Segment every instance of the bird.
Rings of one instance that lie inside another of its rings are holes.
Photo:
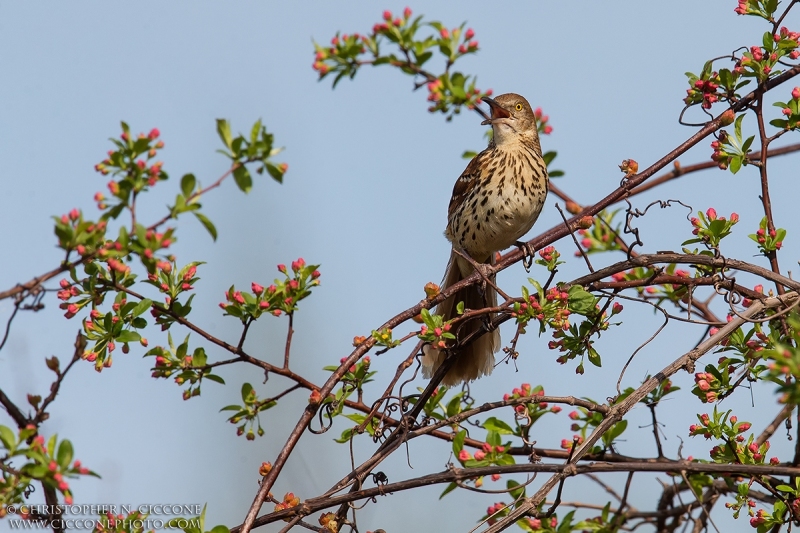
[[[506,93],[493,99],[487,96],[481,99],[490,106],[491,116],[480,124],[492,126],[492,136],[487,147],[472,159],[455,183],[449,205],[445,236],[453,246],[442,285],[443,290],[470,276],[477,267],[483,271],[495,264],[496,253],[515,245],[531,253],[519,240],[532,228],[542,210],[548,190],[547,166],[543,158],[535,115],[528,101],[518,94]],[[444,362],[451,351],[455,361],[440,383],[449,387],[477,379],[492,372],[495,363],[494,354],[500,349],[501,343],[498,329],[482,334],[470,343],[455,350],[437,349],[430,345],[423,346],[422,368],[423,376],[429,379]],[[463,301],[465,309],[477,310],[497,306],[497,294],[490,282],[466,287],[439,304],[434,312],[447,321],[457,317],[457,304]],[[481,319],[471,319],[455,332],[458,340],[483,327]]]

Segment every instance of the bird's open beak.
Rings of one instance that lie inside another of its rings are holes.
[[[491,119],[484,120],[481,124],[484,125],[490,124],[496,119],[510,118],[511,116],[509,112],[498,104],[495,100],[489,97],[483,97],[482,100],[487,103],[490,107],[491,113]]]

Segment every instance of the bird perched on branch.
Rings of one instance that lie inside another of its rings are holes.
[[[445,235],[453,247],[442,286],[443,290],[470,276],[475,269],[495,265],[495,253],[513,245],[524,246],[519,241],[533,226],[542,209],[548,189],[548,175],[540,144],[534,112],[526,98],[509,92],[494,99],[482,98],[491,108],[491,117],[481,123],[492,125],[493,135],[488,147],[472,159],[455,183],[448,210],[448,221]],[[500,332],[495,329],[485,333],[466,345],[455,350],[439,350],[426,345],[422,362],[424,376],[430,378],[451,352],[456,361],[442,380],[442,384],[452,386],[490,374],[494,366],[494,353],[500,349]],[[459,291],[437,306],[436,313],[449,320],[457,316],[457,303],[464,302],[465,309],[477,310],[497,306],[497,295],[491,283],[474,284]],[[485,322],[477,318],[466,322],[456,332],[459,341],[474,331],[482,329]]]

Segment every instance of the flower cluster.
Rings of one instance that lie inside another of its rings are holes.
[[[291,314],[295,312],[299,301],[310,295],[312,287],[319,285],[320,273],[317,269],[319,265],[307,265],[302,257],[291,263],[291,275],[285,264],[280,264],[276,267],[286,278],[282,280],[276,279],[274,283],[266,288],[254,281],[251,285],[251,293],[239,291],[232,285],[225,294],[226,300],[218,305],[224,310],[226,316],[233,316],[238,318],[244,323],[259,318],[262,314],[268,313],[278,317],[283,313]]]
[[[562,439],[561,444],[561,448],[567,450],[572,449],[575,444],[579,445],[583,443],[587,435],[603,422],[604,417],[600,412],[592,411],[582,407],[578,408],[567,415],[573,421],[569,428],[574,433],[571,439]],[[595,446],[591,453],[597,453],[607,449],[611,448],[614,442],[627,428],[628,423],[627,420],[621,420],[613,425],[601,438],[604,447]],[[633,389],[627,388],[615,401],[620,402],[631,393]]]
[[[783,26],[778,34],[765,33],[763,46],[752,46],[748,51],[744,52],[733,70],[734,74],[749,77],[754,77],[761,81],[767,79],[770,75],[779,73],[775,68],[779,63],[780,59],[787,56],[791,59],[797,59],[800,55],[800,51],[797,50],[800,34],[796,32],[791,32]]]
[[[491,525],[495,523],[499,519],[507,515],[509,511],[508,505],[502,502],[497,502],[487,508],[485,519],[486,519],[488,524]]]
[[[384,328],[380,330],[372,330],[371,335],[375,341],[375,345],[380,346],[387,348],[393,348],[400,345],[401,341],[393,339],[392,334],[392,328]],[[441,336],[449,335],[449,333],[446,333]]]
[[[537,128],[538,133],[548,135],[552,133],[553,129],[549,122],[549,116],[543,114],[542,108],[536,108],[534,111],[534,115],[535,121]]]
[[[299,505],[300,501],[299,497],[295,496],[293,492],[289,492],[284,495],[283,501],[276,504],[274,511],[277,512],[294,507]]]
[[[713,438],[721,440],[721,443],[711,448],[710,453],[711,459],[717,463],[756,464],[763,464],[766,454],[770,447],[768,440],[761,444],[757,442],[752,434],[747,438],[743,435],[753,427],[751,423],[744,421],[739,421],[737,416],[730,416],[731,410],[721,413],[715,408],[711,416],[707,413],[697,416],[699,424],[692,424],[689,428],[689,436],[702,436],[708,440]],[[778,458],[773,458],[769,461],[774,464]]]
[[[450,73],[450,66],[463,56],[477,52],[480,47],[473,29],[462,26],[450,29],[439,22],[424,23],[421,17],[412,18],[412,10],[406,7],[401,16],[387,10],[383,12],[382,21],[375,24],[370,34],[335,34],[328,47],[315,43],[315,55],[312,67],[322,79],[330,75],[334,76],[334,86],[344,77],[353,78],[363,65],[377,66],[386,64],[398,68],[408,75],[427,77],[428,101],[432,103],[428,111],[446,113],[448,120],[464,106],[473,109],[483,96],[491,95],[491,91],[484,92],[476,88],[474,77],[465,76],[459,72]],[[447,66],[442,74],[437,75],[423,70],[423,65],[433,57],[434,49],[444,56]],[[387,43],[398,48],[397,53],[382,54],[381,47]],[[426,26],[434,31],[422,37],[417,34]]]
[[[511,316],[516,318],[518,324],[526,323],[532,319],[538,320],[544,329],[545,324],[555,329],[568,329],[570,325],[569,318],[571,312],[569,308],[569,294],[557,286],[549,288],[546,293],[538,294],[529,294],[527,288],[523,287],[523,301],[515,303]]]
[[[712,70],[713,61],[707,62],[699,75],[687,73],[689,85],[684,101],[687,106],[700,104],[702,108],[708,110],[718,101],[735,101],[738,97],[737,91],[749,83],[748,77],[761,82],[782,72],[777,68],[785,58],[794,60],[800,57],[798,46],[800,39],[800,33],[790,31],[785,27],[781,27],[778,33],[765,32],[761,46],[753,46],[743,52],[739,58],[734,57],[735,63],[732,69],[723,68],[718,71]],[[764,11],[757,1],[741,2],[736,12],[763,15]]]
[[[781,108],[784,118],[776,119],[770,121],[770,124],[785,130],[800,128],[800,87],[795,87],[791,92],[791,99],[787,102],[775,102],[774,106]]]
[[[687,91],[687,96],[684,100],[685,103],[690,105],[696,103],[700,103],[703,109],[710,109],[719,98],[717,94],[720,84],[719,74],[715,71],[710,73],[704,72],[706,79],[698,78],[691,83],[691,87]]]
[[[262,436],[266,433],[261,426],[259,414],[261,412],[275,407],[278,403],[277,399],[270,398],[266,399],[260,399],[252,385],[246,382],[242,384],[241,395],[243,405],[234,404],[226,406],[220,411],[233,411],[234,413],[228,418],[228,422],[237,426],[236,433],[238,437],[244,435],[248,441],[253,441],[256,437],[257,432],[258,436]],[[204,376],[218,378],[214,381],[222,381],[216,376]],[[249,424],[247,431],[245,436],[245,430]],[[271,470],[271,465],[267,468]]]
[[[694,379],[695,387],[692,392],[701,399],[704,403],[711,403],[716,402],[723,387],[720,380],[711,372],[700,372],[695,374]]]
[[[427,309],[423,309],[420,314],[423,323],[418,334],[420,339],[429,343],[436,349],[443,349],[447,347],[448,342],[456,339],[455,335],[451,333],[452,321],[444,322],[443,316],[439,315],[431,314]]]
[[[739,221],[739,215],[735,212],[730,215],[729,219],[718,216],[715,208],[710,208],[704,213],[699,211],[697,217],[691,217],[690,221],[693,227],[692,233],[696,238],[685,241],[683,245],[701,242],[712,248],[718,247],[721,240],[730,234],[734,225]]]
[[[169,347],[157,346],[148,351],[144,356],[155,356],[155,364],[152,370],[151,377],[164,379],[172,378],[177,385],[182,386],[188,383],[188,387],[183,391],[182,395],[184,400],[200,395],[202,379],[207,379],[224,385],[224,380],[220,377],[212,374],[212,370],[207,364],[207,356],[203,347],[196,347],[190,355],[189,350],[189,335],[185,338],[183,343],[175,347],[170,333],[168,336]]]
[[[78,459],[73,462],[73,447],[70,441],[64,440],[58,442],[56,434],[46,440],[38,431],[36,426],[30,424],[18,430],[17,436],[10,428],[0,425],[0,449],[8,460],[18,458],[26,463],[16,467],[16,475],[21,483],[13,483],[4,487],[3,496],[3,504],[20,503],[27,499],[26,490],[32,480],[40,481],[63,494],[65,503],[69,505],[73,503],[73,496],[67,479],[76,478],[81,475],[97,475],[82,465]]]
[[[118,180],[112,179],[107,185],[109,193],[119,201],[111,207],[108,215],[115,219],[123,208],[131,205],[132,199],[132,194],[137,194],[168,178],[167,174],[162,170],[163,163],[159,161],[154,161],[159,151],[164,148],[164,142],[159,139],[160,133],[157,128],[153,128],[148,134],[140,133],[135,138],[131,135],[129,126],[122,121],[122,132],[119,139],[111,139],[117,149],[108,151],[107,158],[95,166],[95,170],[104,175],[121,176]],[[95,194],[95,199],[101,209],[109,208],[108,200],[101,191]]]
[[[532,401],[530,403],[518,404],[514,407],[516,418],[525,420],[526,425],[531,425],[547,412],[557,414],[563,409],[557,405],[549,406],[548,402]],[[524,383],[518,388],[514,388],[511,393],[504,394],[503,399],[505,401],[527,398],[534,400],[545,395],[544,390],[542,386],[537,386],[533,389],[529,383]]]
[[[777,2],[771,2],[768,0],[738,0],[738,4],[734,11],[740,15],[751,15],[758,16],[767,20],[772,21],[772,17],[777,7]]]
[[[204,263],[198,262],[192,262],[178,270],[174,262],[169,262],[159,260],[155,262],[153,271],[149,274],[146,282],[154,286],[164,295],[165,307],[159,305],[153,306],[151,313],[163,330],[168,329],[176,320],[175,316],[184,318],[191,310],[191,304],[194,295],[189,296],[186,302],[182,303],[178,301],[179,295],[194,290],[194,284],[200,279],[196,275],[198,266]],[[169,309],[170,314],[162,312]]]
[[[69,213],[58,217],[53,217],[55,221],[55,226],[54,230],[59,242],[59,247],[68,252],[75,251],[83,257],[93,254],[98,250],[106,249],[105,233],[107,228],[107,222],[103,220],[96,222],[84,220],[82,211],[73,208]]]
[[[587,254],[599,252],[620,250],[620,246],[616,239],[616,235],[620,232],[620,228],[611,225],[618,210],[612,212],[602,211],[597,214],[597,222],[591,217],[583,217],[578,224],[579,228],[577,232],[580,237],[579,242]],[[582,256],[580,251],[576,251],[575,256]]]
[[[740,115],[735,119],[733,136],[729,135],[725,129],[721,130],[716,134],[716,140],[712,141],[711,146],[713,150],[711,158],[721,170],[725,170],[729,168],[733,174],[737,173],[741,167],[749,163],[748,155],[751,150],[750,148],[755,137],[751,136],[746,139],[743,138],[742,131],[742,122],[745,115]],[[732,111],[725,112],[732,115]]]
[[[560,264],[564,264],[566,262],[560,260],[560,253],[552,246],[548,246],[538,251],[540,259],[536,259],[536,263],[545,267],[548,271],[553,272]]]
[[[163,263],[156,255],[159,251],[168,249],[177,239],[174,234],[175,232],[174,228],[168,228],[163,232],[144,228],[138,224],[136,234],[131,236],[128,244],[129,250],[139,255],[143,264],[150,273],[154,272],[160,262]]]
[[[749,238],[757,243],[760,252],[766,255],[780,250],[787,232],[784,228],[769,229],[768,225],[768,221],[765,216],[761,221],[758,229],[755,234],[750,234]]]

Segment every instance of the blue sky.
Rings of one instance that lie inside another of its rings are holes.
[[[221,315],[217,305],[230,284],[269,283],[277,274],[274,266],[301,257],[321,265],[322,284],[296,315],[293,368],[321,384],[327,374],[321,369],[351,352],[350,342],[421,299],[424,283],[440,281],[450,249],[442,234],[453,182],[466,165],[460,154],[486,144],[478,115],[467,113],[449,122],[426,112],[425,91],[412,92],[412,79],[386,68],[365,69],[333,90],[312,71],[313,40],[325,43],[338,31],[367,33],[386,8],[399,13],[406,5],[365,2],[310,3],[269,2],[3,3],[0,7],[0,155],[1,289],[53,268],[60,260],[50,218],[77,207],[94,217],[93,195],[108,181],[94,171],[124,119],[136,133],[158,126],[165,142],[164,168],[174,178],[191,171],[206,185],[227,170],[215,130],[215,118],[229,118],[234,131],[246,131],[260,117],[285,151],[277,158],[290,164],[283,186],[263,177],[246,197],[230,183],[203,199],[204,211],[217,225],[220,237],[215,244],[194,219],[181,219],[174,252],[181,263],[203,260],[192,319],[219,338],[238,339],[238,321]],[[554,133],[543,139],[544,150],[558,150],[555,167],[567,171],[556,183],[583,204],[597,200],[618,186],[620,161],[635,158],[644,168],[693,133],[677,123],[689,71],[698,72],[706,59],[760,42],[765,24],[733,14],[734,0],[668,2],[509,2],[490,8],[485,2],[418,2],[411,9],[453,27],[466,20],[481,44],[479,53],[460,62],[459,69],[478,76],[478,87],[522,94],[551,117]],[[236,437],[219,408],[237,401],[242,381],[250,381],[266,398],[286,383],[241,366],[221,372],[228,385],[206,384],[201,397],[184,403],[175,384],[149,379],[149,364],[136,349],[99,375],[86,363],[71,372],[43,430],[73,440],[78,458],[104,478],[73,483],[77,503],[206,503],[210,523],[239,524],[257,488],[257,465],[274,458],[307,399],[301,392],[261,418],[268,435],[252,443]],[[609,332],[599,344],[605,367],[575,377],[574,366],[561,367],[546,347],[549,337],[525,337],[517,366],[502,366],[472,389],[479,401],[495,398],[524,382],[546,385],[548,394],[582,394],[600,400],[612,395],[621,364],[661,323],[647,311],[627,304],[626,326]],[[26,393],[45,393],[51,380],[43,359],[55,354],[66,361],[79,322],[64,320],[53,297],[41,313],[20,315],[0,356],[0,388],[22,404]],[[757,174],[751,167],[735,175],[714,170],[692,175],[635,199],[640,209],[655,199],[679,199],[701,210],[713,205],[723,215],[737,210],[742,219],[725,252],[746,259],[756,253],[747,236],[761,219]],[[360,514],[361,529],[385,528],[399,520],[419,531],[470,530],[480,511],[501,497],[457,493],[438,503],[439,487],[385,498]],[[341,477],[349,461],[346,447],[331,442],[346,426],[341,421],[325,436],[306,435],[274,490],[276,496],[290,490],[305,498],[320,493]],[[632,386],[694,345],[702,329],[676,325],[638,355],[623,384]],[[795,168],[792,157],[771,164],[777,224],[790,230],[781,261],[789,270],[799,248],[791,239]],[[655,211],[640,223],[648,250],[678,249],[691,230],[682,210]],[[448,458],[447,444],[411,444],[409,470],[404,453],[384,466],[392,482],[443,468]],[[707,453],[706,445],[685,439],[699,404],[672,400],[662,414],[670,454],[685,440],[684,455]],[[274,362],[281,358],[286,322],[272,319],[253,327],[245,348],[255,355]],[[775,410],[772,391],[757,387],[751,396],[725,405],[756,424]],[[160,184],[141,207],[142,220],[156,220],[177,191],[177,180]],[[538,445],[554,446],[571,432],[563,414],[544,425]],[[635,456],[655,453],[646,428],[620,444],[621,451]],[[403,348],[372,359],[381,385],[406,352]],[[576,278],[586,268],[573,257],[570,242],[557,243],[568,260],[560,279]],[[517,292],[528,276],[518,264],[500,275],[501,286]],[[651,505],[660,487],[642,476],[635,505]],[[552,196],[533,231],[548,229],[560,221]],[[712,151],[705,142],[680,160],[685,164],[707,160]],[[577,482],[568,485],[571,499],[586,498],[596,487]],[[648,423],[647,412],[633,411],[630,428]],[[13,302],[0,301],[0,321],[9,317]],[[788,450],[792,445],[776,434],[774,450]],[[165,336],[153,329],[150,345],[167,342]],[[364,441],[355,447],[362,460],[371,448]],[[596,257],[596,266],[619,258]],[[688,390],[691,376],[676,379]],[[789,85],[775,94],[788,99]]]

